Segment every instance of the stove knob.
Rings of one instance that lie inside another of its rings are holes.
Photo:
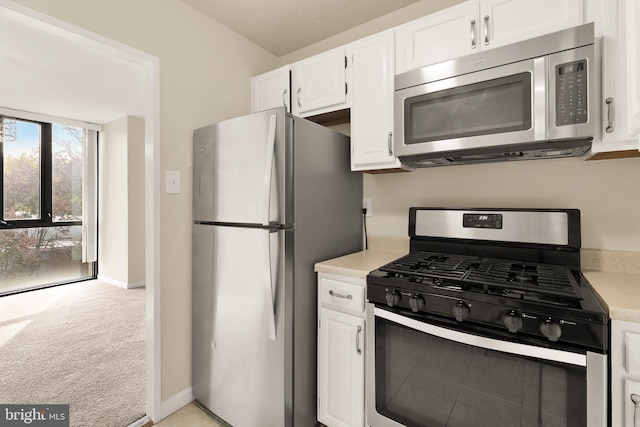
[[[543,335],[548,338],[548,340],[554,342],[558,340],[562,333],[561,326],[549,319],[540,325],[540,330]]]
[[[461,322],[468,317],[469,313],[470,313],[470,309],[468,305],[462,301],[458,301],[454,307],[453,308],[453,313],[456,319],[456,321]]]
[[[386,300],[387,304],[389,307],[393,307],[398,304],[400,300],[400,295],[395,289],[388,292],[387,292],[386,296]]]
[[[409,302],[410,307],[413,312],[417,313],[421,310],[424,305],[424,300],[421,295],[417,294],[414,294],[414,295],[410,297]]]
[[[523,321],[520,315],[513,310],[504,315],[504,323],[508,330],[512,333],[516,333],[523,328]]]

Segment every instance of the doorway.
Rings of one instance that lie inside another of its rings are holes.
[[[107,76],[118,83],[105,92],[102,87],[97,88],[110,95],[110,99],[127,111],[120,111],[119,116],[130,114],[130,109],[137,108],[135,115],[145,118],[145,156],[144,160],[145,190],[145,234],[146,270],[145,275],[146,333],[146,412],[153,420],[161,416],[160,364],[160,250],[159,246],[160,226],[160,197],[159,82],[159,58],[19,5],[8,0],[0,0],[0,18],[3,30],[2,37],[17,38],[0,43],[2,49],[13,49],[20,39],[28,43],[35,49],[26,49],[31,56],[18,52],[21,60],[11,62],[12,66],[19,67],[13,73],[6,68],[3,90],[4,108],[0,108],[0,114],[7,115],[14,109],[71,117],[96,123],[109,122],[108,118],[101,120],[89,120],[78,117],[87,110],[77,103],[78,97],[96,99],[96,91],[85,93],[69,93],[60,97],[55,90],[88,82],[97,75]],[[43,68],[34,66],[29,61],[38,59],[50,61],[59,67],[68,62],[74,67],[71,73],[52,73],[45,67],[42,74],[35,77],[33,73]],[[10,98],[8,91],[18,89],[31,90],[34,83],[46,95],[28,106],[30,100],[16,90],[18,98]],[[56,42],[70,43],[62,48],[50,48],[50,44]],[[97,102],[95,112],[105,112],[105,105]],[[36,42],[30,37],[35,32],[42,34]],[[13,58],[15,51],[4,54],[0,57]],[[125,95],[114,96],[115,88],[121,90]]]

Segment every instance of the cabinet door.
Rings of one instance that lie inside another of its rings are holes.
[[[413,69],[476,52],[479,50],[479,24],[477,20],[478,6],[476,2],[470,1],[443,10],[403,25],[396,29],[397,36],[396,55],[396,73],[401,73]]]
[[[628,55],[628,47],[633,43],[630,39],[634,32],[638,38],[636,25],[632,25],[630,30],[626,24],[637,5],[637,0],[592,0],[593,10],[593,16],[601,17],[602,23],[601,51],[602,55],[602,94],[600,98],[601,116],[601,129],[596,133],[592,146],[592,151],[595,155],[602,153],[620,152],[625,153],[637,153],[638,147],[638,136],[633,134],[633,98],[640,100],[638,84],[638,70],[632,70],[634,62],[640,54],[636,53],[635,59],[632,54]],[[633,87],[635,81],[635,95]]]
[[[624,0],[625,4],[624,17],[624,28],[626,39],[626,52],[627,64],[626,74],[628,77],[628,87],[629,133],[636,137],[640,135],[640,24],[640,3],[636,0]]]
[[[364,345],[365,330],[364,319],[327,309],[321,308],[320,313],[318,368],[318,420],[330,427],[362,427],[364,423]]]
[[[298,62],[292,65],[292,89],[293,114],[302,117],[322,113],[347,107],[347,86],[346,69],[347,63],[346,50],[343,46]]]
[[[584,23],[584,0],[480,0],[480,13],[479,20],[481,49],[487,49],[502,46],[564,29]]]
[[[613,319],[611,323],[611,349],[610,353],[611,363],[611,402],[612,426],[631,427],[637,427],[636,418],[640,424],[640,355],[640,323],[622,321]],[[637,407],[631,397],[635,394],[639,398],[632,397],[638,403]]]
[[[252,112],[256,112],[278,107],[283,105],[287,107],[287,111],[291,112],[290,103],[290,67],[287,65],[278,69],[256,76],[251,79],[252,108]]]
[[[393,153],[393,106],[394,84],[394,31],[387,31],[358,41],[352,44],[353,64],[352,74],[354,91],[352,100],[351,123],[352,170],[360,170],[390,168],[399,167],[400,163]]]

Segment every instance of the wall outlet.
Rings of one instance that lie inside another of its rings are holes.
[[[367,216],[372,216],[372,202],[371,198],[363,198],[363,209],[367,209],[366,217]]]

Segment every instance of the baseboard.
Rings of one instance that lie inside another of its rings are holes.
[[[150,417],[146,416],[133,423],[126,427],[150,427],[154,424]]]
[[[117,286],[124,289],[132,289],[136,288],[145,287],[145,281],[134,282],[132,283],[128,283],[120,281],[98,274],[97,279],[106,283]]]
[[[177,393],[166,400],[162,401],[160,411],[161,419],[165,418],[187,405],[194,400],[192,386]]]

